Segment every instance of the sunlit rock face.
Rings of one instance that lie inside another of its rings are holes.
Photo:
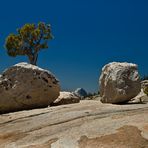
[[[129,63],[125,63],[113,62],[108,64],[103,67],[101,75],[99,80],[100,88],[100,94],[102,98],[101,101],[104,103],[120,103],[125,102],[130,100],[134,97],[140,92],[141,88],[140,81],[140,77],[138,73],[137,66],[136,64]]]
[[[41,107],[45,107],[47,106],[55,100],[56,100],[59,95],[60,89],[59,82],[55,77],[53,74],[46,70],[45,70],[33,65],[25,63],[19,63],[5,70],[2,74],[0,78],[0,113],[28,109],[37,108]]]
[[[60,93],[59,97],[50,105],[55,106],[67,104],[79,103],[80,101],[80,97],[79,97],[73,93],[71,92],[60,92]]]

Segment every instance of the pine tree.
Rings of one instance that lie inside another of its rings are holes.
[[[18,29],[17,30],[17,34],[11,34],[6,38],[5,47],[9,56],[15,57],[19,55],[24,55],[28,56],[28,57],[30,64],[36,65],[37,63],[38,56],[38,52],[42,49],[44,49],[48,48],[48,40],[52,39],[53,37],[51,33],[51,28],[49,24],[46,24],[42,22],[39,22],[37,26],[34,24],[25,24],[22,28]]]

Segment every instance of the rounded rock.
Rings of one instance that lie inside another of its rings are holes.
[[[79,103],[80,101],[80,97],[76,96],[74,93],[70,92],[60,92],[60,94],[58,98],[51,104],[51,106],[55,106],[68,104]]]
[[[46,70],[45,70],[33,65],[25,63],[19,63],[5,70],[0,77],[0,95],[1,93],[0,102],[0,113],[2,113],[14,111],[31,109],[36,108],[46,107],[51,103],[55,101],[59,95],[60,89],[59,82],[55,77],[53,74]]]
[[[126,102],[137,96],[141,89],[140,81],[140,77],[138,73],[137,66],[136,64],[128,63],[124,62],[124,63],[117,62],[113,62],[108,64],[103,67],[101,75],[99,80],[100,88],[100,96],[102,97],[101,100],[104,103],[119,103]]]

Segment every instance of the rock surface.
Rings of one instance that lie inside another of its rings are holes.
[[[47,108],[43,109],[36,109],[29,111],[23,111],[1,115],[0,116],[0,148],[143,148],[148,148],[148,104],[117,105],[107,104],[103,104],[98,101],[89,100],[84,100],[77,104],[65,105],[54,107]]]
[[[148,80],[145,80],[141,82],[141,86],[143,90],[144,93],[147,94],[148,97]]]
[[[33,65],[25,63],[19,63],[9,68],[3,72],[0,78],[0,113],[15,111],[20,110],[36,108],[42,107],[46,107],[56,99],[59,95],[60,87],[58,81],[49,71],[45,70]]]
[[[59,97],[50,105],[53,106],[61,105],[68,104],[79,103],[80,101],[80,97],[76,96],[74,93],[70,92],[60,92],[60,93]]]
[[[145,80],[141,81],[141,87],[144,88],[148,86],[148,80]]]
[[[135,97],[130,100],[129,103],[148,103],[148,97],[143,91],[143,89],[141,89],[141,92]]]
[[[76,95],[83,98],[87,96],[87,92],[82,88],[77,88],[74,92]]]
[[[103,67],[101,75],[99,80],[100,88],[100,96],[102,97],[101,101],[104,103],[120,103],[128,101],[137,96],[141,89],[140,81],[140,77],[138,73],[137,66],[136,64],[129,63],[125,63],[113,62],[108,64]]]

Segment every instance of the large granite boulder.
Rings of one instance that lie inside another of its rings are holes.
[[[60,94],[58,98],[51,104],[51,106],[55,106],[67,104],[79,103],[80,101],[80,97],[76,96],[74,93],[70,92],[60,92]]]
[[[87,92],[82,88],[78,88],[74,91],[74,95],[75,94],[80,97],[83,98],[87,96]]]
[[[137,96],[141,89],[140,81],[140,77],[138,73],[137,66],[136,64],[129,63],[125,63],[113,62],[108,64],[103,67],[101,75],[99,80],[100,88],[100,96],[102,97],[101,100],[104,103],[119,103],[126,102]]]
[[[35,108],[46,107],[51,103],[55,101],[59,95],[60,89],[59,82],[55,77],[53,74],[46,70],[45,70],[33,65],[25,63],[20,63],[11,67],[4,71],[0,77],[0,113],[29,109]]]

